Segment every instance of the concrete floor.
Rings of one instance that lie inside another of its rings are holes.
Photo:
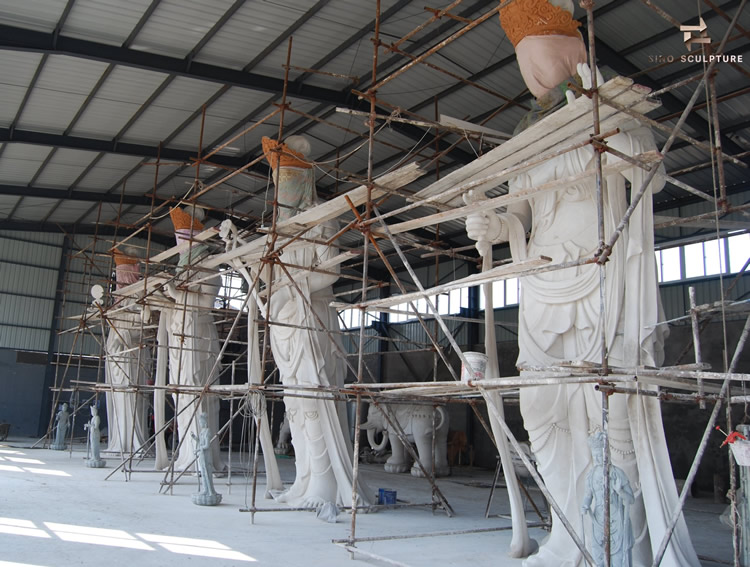
[[[201,507],[191,504],[190,494],[198,489],[196,477],[184,477],[170,495],[158,494],[163,475],[147,471],[150,461],[143,461],[144,472],[133,473],[128,483],[120,472],[107,481],[103,480],[120,460],[110,459],[106,469],[85,468],[85,446],[76,445],[72,453],[30,448],[34,440],[15,438],[0,444],[0,567],[13,566],[123,565],[158,566],[169,564],[222,566],[255,563],[260,565],[319,566],[353,565],[348,552],[331,541],[349,536],[351,516],[343,512],[336,523],[324,523],[309,512],[264,512],[256,514],[254,526],[249,515],[238,511],[250,502],[250,485],[244,474],[233,473],[231,488],[225,478],[215,480],[217,489],[224,497],[218,507]],[[453,475],[438,482],[457,515],[451,519],[439,511],[433,514],[428,507],[392,509],[357,516],[357,537],[367,537],[508,527],[509,521],[499,517],[483,518],[493,472],[458,466]],[[511,534],[506,530],[480,533],[359,543],[357,548],[401,564],[416,566],[520,566],[521,562],[505,556]],[[688,500],[686,516],[698,554],[718,561],[703,560],[705,566],[723,565],[731,560],[731,530],[718,522],[724,507],[708,499]],[[426,480],[384,473],[381,465],[362,465],[362,473],[374,493],[379,487],[397,490],[399,501],[429,503],[431,490]],[[293,459],[279,458],[283,481],[293,481]],[[501,489],[495,495],[492,514],[507,512],[507,499]],[[263,484],[259,486],[258,507],[274,507],[274,502],[263,499]],[[387,564],[370,558],[362,558],[361,564]],[[541,540],[545,532],[532,528],[532,537]],[[240,455],[234,454],[233,465],[237,471]],[[535,513],[529,510],[527,517],[535,522]]]

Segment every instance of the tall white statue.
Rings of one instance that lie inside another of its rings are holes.
[[[338,336],[328,334],[325,330],[338,330],[336,312],[329,306],[333,298],[331,286],[339,277],[293,267],[313,267],[338,253],[332,246],[299,241],[284,249],[282,260],[293,277],[292,283],[279,266],[274,268],[272,284],[266,268],[261,273],[262,280],[271,287],[271,296],[260,308],[270,322],[270,345],[283,385],[330,386],[344,386],[345,366],[337,347]],[[294,484],[275,498],[294,506],[317,507],[327,503],[350,505],[352,495],[352,449],[347,433],[345,405],[323,398],[331,395],[322,392],[320,399],[285,396],[284,401],[295,453],[296,475]],[[292,135],[282,144],[263,137],[264,153],[271,166],[278,193],[278,221],[284,220],[317,203],[312,166],[305,160],[311,149],[306,139]],[[335,232],[335,227],[326,222],[307,232],[305,238],[311,240],[328,240]],[[359,486],[360,503],[367,504],[367,490]]]
[[[138,348],[142,343],[142,311],[133,297],[119,298],[115,297],[115,304],[110,308],[111,314],[105,318],[109,327],[106,343],[105,375],[107,383],[119,387],[144,385],[150,373],[152,360],[150,349],[145,346]],[[108,440],[107,452],[128,453],[138,449],[147,439],[147,410],[145,398],[141,395],[133,392],[115,390],[106,392]],[[124,251],[116,250],[114,256],[116,267],[116,289],[135,283],[141,279],[140,267],[134,249],[125,246]]]
[[[212,309],[221,284],[220,276],[216,275],[207,279],[205,273],[191,268],[206,254],[206,245],[194,243],[179,255],[177,282],[168,284],[165,289],[174,302],[173,307],[162,309],[161,317],[166,317],[165,324],[168,333],[169,359],[169,383],[176,385],[203,386],[209,383],[217,383],[220,368],[217,362],[220,346]],[[219,430],[219,401],[214,395],[204,395],[199,409],[196,409],[197,396],[183,392],[174,395],[178,437],[183,441],[174,465],[176,470],[186,470],[194,460],[194,454],[191,450],[191,435],[199,436],[198,412],[206,412],[207,424],[212,436]],[[189,241],[202,230],[201,209],[188,206],[185,211],[176,206],[170,212],[178,244]],[[221,470],[218,438],[211,445],[214,467]]]
[[[660,309],[653,251],[652,193],[662,186],[653,182],[606,263],[606,318],[600,317],[599,265],[587,265],[522,277],[519,311],[519,367],[552,365],[565,361],[601,362],[600,334],[603,328],[612,366],[660,365],[663,357],[664,328],[658,325]],[[582,533],[580,510],[586,473],[592,462],[586,438],[601,425],[601,396],[589,383],[522,388],[520,396],[521,413],[545,484],[578,534]],[[634,533],[633,564],[650,566],[652,554],[658,549],[678,499],[664,437],[659,401],[651,397],[619,394],[611,397],[609,419],[612,461],[625,472],[635,490],[635,501],[630,512]],[[566,105],[565,84],[580,79],[585,87],[591,87],[591,76],[577,22],[572,19],[572,0],[517,0],[500,10],[501,23],[514,45],[525,83],[536,98],[531,113],[521,122],[520,130]],[[482,245],[513,240],[524,242],[525,231],[532,230],[527,246],[513,254],[551,257],[554,263],[573,261],[594,256],[598,247],[596,190],[593,176],[553,192],[545,192],[507,207],[506,212],[478,212],[466,218],[467,235]],[[510,192],[532,188],[553,180],[571,176],[593,167],[593,149],[589,145],[548,160],[510,181]],[[525,566],[574,567],[582,564],[582,556],[563,525],[554,514],[551,534],[538,553],[525,560]],[[638,191],[646,174],[637,167],[603,179],[605,234],[609,236],[627,208],[626,179]],[[661,565],[674,566],[699,566],[684,520],[680,518]],[[634,121],[620,134],[606,139],[609,145],[631,156],[655,148],[653,135]],[[604,162],[616,161],[611,155],[604,153]]]

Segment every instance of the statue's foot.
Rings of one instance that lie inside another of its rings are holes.
[[[194,504],[202,506],[214,506],[219,504],[222,499],[222,495],[214,492],[215,493],[195,493],[191,495],[191,499]]]
[[[389,473],[403,473],[409,471],[409,464],[405,463],[385,463],[384,470]]]
[[[547,547],[542,546],[536,554],[526,558],[522,563],[522,567],[577,567],[580,561],[578,557],[574,559],[565,556],[568,554],[558,554]]]
[[[437,477],[450,476],[450,468],[446,466],[447,467],[437,467],[435,471],[435,476]],[[424,478],[425,476],[421,469],[417,465],[413,465],[411,469],[411,475],[415,477]],[[428,474],[431,472],[429,468],[425,470],[427,470]]]
[[[522,558],[527,557],[536,552],[539,548],[537,541],[531,538],[529,538],[527,533],[523,533],[523,537],[513,538],[508,552],[508,556],[514,558]]]
[[[310,495],[303,498],[299,505],[300,507],[309,508],[318,508],[331,501],[323,497],[316,495]]]

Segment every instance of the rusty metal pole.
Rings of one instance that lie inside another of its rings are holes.
[[[356,527],[358,491],[359,457],[362,416],[362,396],[358,390],[356,397],[355,422],[353,446],[352,475],[352,501],[351,508],[352,512],[350,525],[349,544],[354,546],[356,538]],[[365,218],[369,220],[372,210],[372,191],[374,160],[374,143],[376,107],[376,90],[372,89],[369,93],[370,97],[370,107],[368,149],[367,194]],[[357,373],[356,379],[358,383],[363,383],[365,367],[364,357],[366,310],[360,309],[360,318]],[[380,40],[380,27],[381,1],[376,0],[375,27],[373,40],[372,83],[376,83],[379,46]],[[361,300],[365,302],[367,298],[368,263],[369,251],[368,237],[369,227],[362,227],[363,233],[363,258]]]
[[[610,506],[610,464],[608,423],[609,415],[609,394],[603,391],[602,396],[601,425],[604,436],[603,459],[604,525],[603,537],[604,559],[604,566],[611,567]],[[589,66],[591,77],[591,94],[593,118],[593,133],[596,138],[601,134],[598,83],[596,60],[594,22],[594,0],[581,0],[580,5],[586,10],[589,54]],[[605,248],[604,203],[604,184],[602,168],[602,148],[594,145],[596,175],[595,179],[598,231],[598,237],[599,241],[597,255],[601,254]],[[606,301],[606,267],[605,261],[598,263],[599,274],[600,320],[604,322],[607,318]],[[600,343],[601,359],[601,372],[604,377],[608,374],[608,352],[606,331],[607,325],[603,323],[601,327]],[[582,523],[581,529],[585,530]]]

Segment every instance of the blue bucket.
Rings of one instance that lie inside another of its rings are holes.
[[[392,490],[380,488],[378,491],[378,505],[395,505],[397,498],[397,490]]]

